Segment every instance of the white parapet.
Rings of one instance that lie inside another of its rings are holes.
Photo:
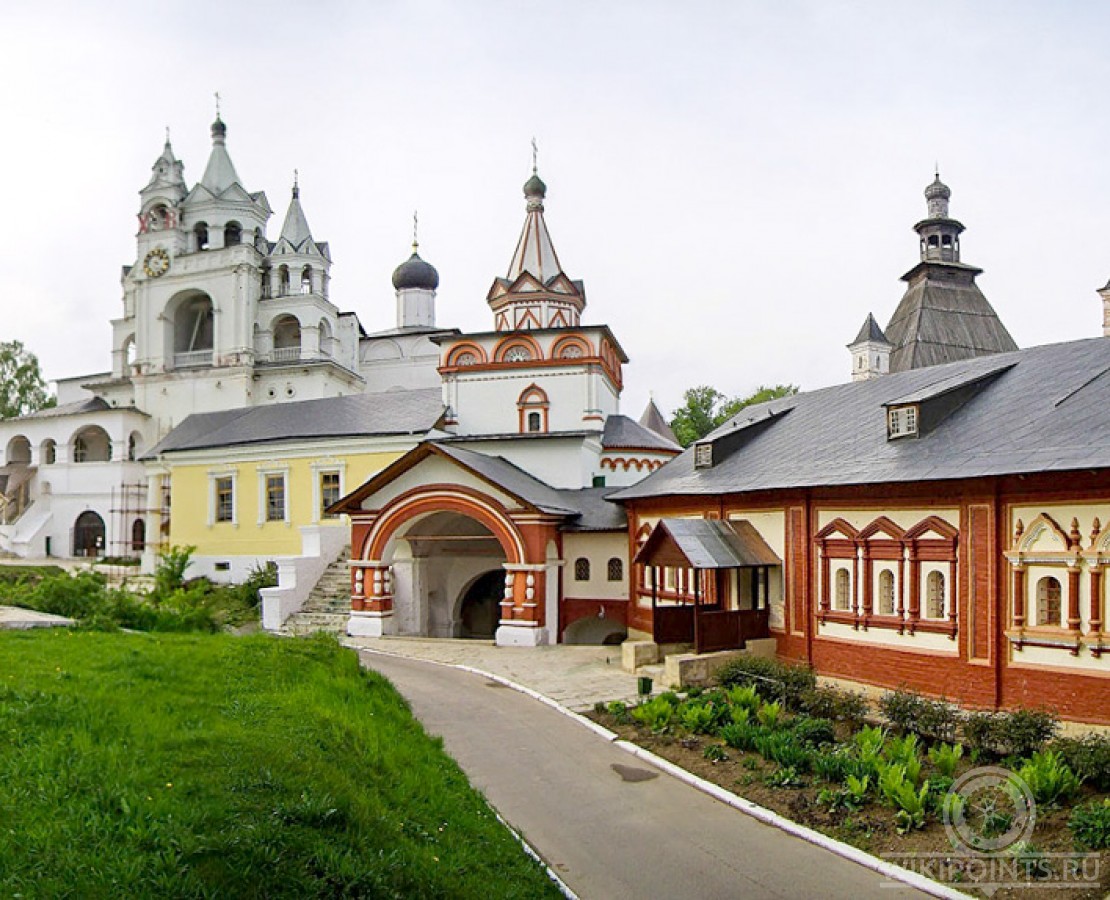
[[[347,626],[348,635],[356,637],[380,637],[392,633],[393,619],[393,612],[352,611]]]
[[[276,587],[262,589],[262,623],[265,630],[278,631],[289,617],[300,610],[320,578],[327,569],[342,553],[349,537],[349,530],[336,526],[302,526],[300,530],[302,538],[302,556],[278,559],[278,583]]]
[[[512,646],[531,647],[549,644],[549,636],[546,628],[535,626],[529,626],[521,624],[500,624],[495,633],[495,643],[499,646]]]

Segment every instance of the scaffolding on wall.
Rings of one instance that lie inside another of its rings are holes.
[[[170,508],[170,487],[168,477],[163,476],[158,488],[158,506],[149,506],[149,491],[147,482],[124,483],[113,487],[110,513],[112,517],[111,540],[105,551],[106,556],[118,559],[139,559],[146,549],[162,552],[169,544]]]

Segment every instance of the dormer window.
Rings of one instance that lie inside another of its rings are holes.
[[[713,449],[712,444],[708,443],[695,444],[694,463],[694,467],[699,469],[712,467],[713,463]]]
[[[887,412],[888,439],[918,436],[918,408],[915,404],[890,408]]]

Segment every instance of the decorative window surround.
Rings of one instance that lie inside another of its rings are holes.
[[[238,468],[219,468],[208,470],[208,507],[207,524],[210,528],[217,524],[238,527]],[[218,498],[217,489],[217,482],[222,479],[230,479],[232,500],[231,505],[231,520],[217,521]]]
[[[290,483],[289,474],[290,468],[288,464],[257,466],[258,482],[258,526],[261,527],[271,522],[284,522],[287,526],[290,522]],[[267,515],[268,509],[268,501],[267,480],[268,476],[280,476],[283,481],[283,515],[281,519],[269,519]]]
[[[327,517],[323,515],[322,476],[326,473],[337,473],[339,477],[339,498],[346,495],[346,485],[345,476],[347,464],[345,460],[331,458],[315,461],[309,465],[312,473],[312,523],[316,524],[325,519],[336,521],[337,517]]]

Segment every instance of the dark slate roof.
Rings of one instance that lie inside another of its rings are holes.
[[[85,399],[33,412],[18,418],[32,418],[36,419],[51,418],[99,412],[113,408],[99,396]]]
[[[676,446],[680,446],[675,434],[652,397],[639,421],[640,425],[673,442]]]
[[[665,518],[660,520],[634,559],[635,563],[654,564],[658,555],[663,558],[659,561],[669,564],[670,560],[666,558],[676,551],[690,568],[709,569],[782,565],[781,560],[747,520],[728,521],[701,519]]]
[[[580,515],[563,526],[564,530],[578,532],[613,531],[625,531],[627,527],[627,516],[624,507],[606,499],[620,488],[611,486],[602,488],[563,489],[559,491],[567,505],[573,507]]]
[[[848,345],[849,347],[869,341],[873,342],[891,344],[871,313],[869,313],[855,339]]]
[[[602,445],[605,450],[627,448],[668,451],[678,451],[682,449],[679,444],[647,428],[628,417],[620,414],[616,414],[606,417],[602,439]]]
[[[428,389],[362,394],[242,408],[189,416],[145,455],[149,458],[165,453],[218,447],[294,440],[414,434],[424,434],[435,426],[444,413],[440,389]]]
[[[890,357],[890,371],[895,372],[947,363],[989,354],[1016,350],[1017,346],[995,311],[974,282],[974,277],[980,270],[962,264],[924,262],[905,276],[910,284],[885,330],[886,338],[894,347]]]
[[[711,495],[786,488],[913,482],[1110,467],[1110,341],[1104,337],[1032,348],[941,366],[913,370],[800,394],[747,408],[709,437],[721,437],[752,416],[791,409],[791,414],[776,416],[738,442],[738,446],[711,468],[694,469],[692,447],[637,484],[612,495],[619,500],[672,495]],[[920,437],[887,440],[884,404],[926,393],[955,382],[979,384],[966,402],[948,412]]]

